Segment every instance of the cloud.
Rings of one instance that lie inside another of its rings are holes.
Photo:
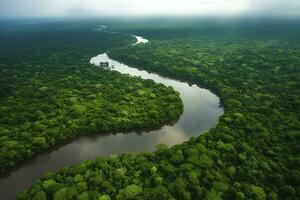
[[[237,13],[242,12],[247,8],[247,4],[245,4],[245,0],[228,0],[224,1],[214,0],[184,0],[186,1],[178,0],[153,0],[149,1],[133,0],[113,0],[113,4],[111,0],[104,0],[100,1],[94,0],[88,0],[83,4],[78,5],[78,11],[82,11],[87,14],[90,13],[114,15],[132,14],[133,15],[166,15],[170,14],[191,15],[200,15],[222,13]]]
[[[14,17],[23,16],[57,16],[68,15],[68,10],[73,6],[80,2],[82,0],[62,0],[64,1],[58,0],[1,0],[0,3],[0,15],[5,16],[10,16]]]
[[[249,0],[249,12],[252,14],[261,14],[261,15],[265,14],[284,15],[300,15],[300,1],[298,0]]]
[[[35,16],[39,17],[44,16],[72,16],[119,15],[239,15],[243,14],[262,15],[270,14],[283,15],[299,15],[300,11],[300,0],[0,0],[0,15],[16,17],[21,16]]]

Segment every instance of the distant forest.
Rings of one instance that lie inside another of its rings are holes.
[[[157,118],[160,124],[179,116],[182,111],[182,105],[177,93],[171,89],[155,83],[125,76],[116,72],[104,71],[90,67],[86,62],[88,58],[109,48],[109,56],[126,64],[173,78],[193,83],[211,90],[219,96],[225,111],[216,127],[198,137],[192,137],[189,141],[170,147],[160,144],[154,152],[130,153],[109,157],[101,157],[45,174],[28,190],[19,194],[18,199],[44,200],[48,199],[63,200],[69,199],[85,200],[89,199],[108,200],[113,199],[182,200],[203,199],[207,200],[236,199],[274,200],[279,199],[299,200],[300,194],[300,51],[299,23],[292,21],[261,22],[258,24],[250,22],[227,24],[193,22],[189,24],[181,21],[159,23],[154,21],[138,22],[133,25],[112,22],[112,30],[145,36],[151,42],[143,45],[127,46],[133,39],[122,34],[112,38],[107,33],[92,33],[92,43],[85,43],[91,39],[90,33],[74,31],[71,35],[78,35],[74,40],[67,34],[59,34],[62,42],[69,39],[73,42],[64,46],[64,50],[51,48],[52,40],[46,37],[49,44],[32,56],[30,51],[25,55],[18,52],[19,44],[10,49],[1,48],[1,70],[8,75],[1,77],[1,125],[1,148],[1,161],[2,169],[6,169],[8,161],[16,161],[28,157],[30,153],[16,159],[12,159],[19,147],[19,138],[38,138],[41,149],[47,148],[53,138],[53,132],[46,133],[47,127],[51,127],[51,118],[57,118],[66,131],[66,136],[94,132],[98,130],[112,130],[133,127],[149,127],[157,125]],[[94,121],[97,114],[90,109],[93,105],[113,99],[106,93],[102,94],[103,101],[94,93],[99,87],[104,90],[113,91],[121,101],[127,93],[126,104],[120,105],[116,102],[109,102],[108,111],[98,110],[103,118],[110,117],[104,125]],[[56,101],[65,106],[63,112],[48,113],[43,104],[35,103],[41,107],[34,112],[27,112],[30,107],[23,99],[24,95],[29,95],[26,99],[44,98],[54,106]],[[139,112],[138,102],[144,98],[150,101],[149,109],[155,108],[156,119],[148,112]],[[25,117],[33,120],[32,131],[25,134],[19,125]],[[133,109],[136,113],[137,119],[145,119],[128,122],[125,113],[132,114]],[[55,90],[61,92],[63,98],[51,97]],[[111,121],[116,115],[124,116],[124,120]],[[146,96],[141,96],[133,91],[145,90]],[[119,86],[125,82],[129,89],[124,91]],[[12,109],[10,101],[20,106]],[[25,83],[35,85],[24,87]],[[91,110],[92,115],[84,114]],[[39,64],[43,70],[37,70]],[[8,66],[15,66],[10,71]]]
[[[21,161],[51,147],[68,141],[76,136],[91,134],[105,134],[118,131],[138,130],[148,128],[156,128],[166,123],[176,120],[182,112],[183,106],[179,94],[170,87],[166,87],[151,80],[144,80],[97,67],[89,64],[90,58],[113,47],[126,46],[135,40],[126,36],[109,34],[82,28],[76,29],[45,28],[38,26],[38,30],[30,29],[1,32],[0,61],[1,72],[0,83],[0,172],[12,167]]]

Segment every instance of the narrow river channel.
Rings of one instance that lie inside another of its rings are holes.
[[[128,152],[153,151],[156,145],[161,143],[169,145],[179,144],[187,140],[193,136],[197,136],[208,130],[216,125],[220,116],[223,114],[223,110],[220,106],[219,98],[208,90],[200,88],[198,86],[163,77],[155,74],[133,68],[119,62],[111,59],[105,53],[92,58],[90,62],[96,66],[101,62],[109,62],[110,66],[110,70],[114,70],[124,74],[129,74],[133,76],[139,76],[144,79],[151,79],[158,83],[161,83],[167,86],[171,86],[180,93],[184,106],[184,110],[178,121],[172,125],[165,125],[158,130],[139,132],[122,133],[105,135],[84,136],[77,138],[69,143],[50,150],[24,162],[18,167],[8,172],[0,177],[0,200],[6,200],[14,199],[19,192],[30,187],[35,180],[49,171],[56,171],[60,168],[76,164],[84,160],[93,159],[99,156],[106,156]],[[134,45],[141,45],[149,41],[139,36],[133,36],[138,40]]]

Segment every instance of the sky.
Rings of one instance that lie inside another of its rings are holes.
[[[0,17],[58,17],[65,16],[69,17],[76,16],[121,16],[125,15],[132,16],[158,16],[162,15],[201,16],[238,16],[242,15],[273,16],[300,16],[300,0],[0,0]]]

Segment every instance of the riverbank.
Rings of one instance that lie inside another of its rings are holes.
[[[174,80],[151,73],[127,66],[109,58],[105,53],[94,58],[95,61],[107,61],[114,66],[113,70],[132,76],[137,76],[146,79],[151,79],[158,83],[173,87],[179,93],[184,105],[184,111],[177,122],[171,125],[165,125],[156,130],[142,130],[111,132],[113,134],[99,135],[86,135],[77,137],[69,142],[60,145],[53,149],[48,150],[29,161],[26,161],[10,172],[9,175],[0,181],[0,187],[4,190],[1,193],[5,199],[10,199],[9,197],[15,196],[18,192],[30,186],[34,181],[47,172],[52,171],[56,171],[63,167],[73,165],[88,159],[94,159],[99,156],[107,156],[132,152],[153,151],[156,145],[162,143],[170,146],[181,143],[188,140],[191,136],[196,136],[208,130],[212,127],[216,125],[219,117],[223,112],[219,105],[219,98],[207,90],[199,88],[195,85],[190,85],[184,82]],[[134,44],[144,44],[140,41],[148,41],[139,36]]]

